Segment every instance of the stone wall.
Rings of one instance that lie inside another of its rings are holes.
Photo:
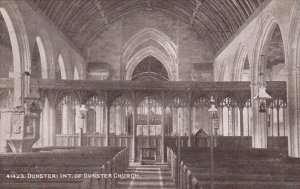
[[[76,48],[65,36],[53,23],[51,20],[40,11],[34,7],[34,5],[28,1],[15,1],[21,13],[26,29],[30,45],[31,55],[36,41],[36,37],[40,36],[46,51],[47,60],[50,79],[55,77],[55,70],[59,70],[58,59],[59,55],[62,54],[67,72],[67,79],[73,79],[74,71],[76,65],[80,76],[80,78],[85,78],[85,70],[86,62],[83,53],[78,51]]]
[[[285,56],[287,56],[288,46],[290,42],[289,39],[289,33],[291,25],[292,16],[297,2],[296,0],[285,0],[283,4],[281,0],[273,0],[264,8],[262,12],[258,12],[249,19],[253,19],[248,23],[246,23],[242,30],[225,46],[223,48],[217,55],[215,59],[214,70],[214,80],[239,80],[245,57],[248,56],[249,60],[252,78],[253,79],[253,75],[257,75],[258,64],[255,63],[259,61],[259,55],[264,53],[263,48],[273,28],[278,24],[280,29],[283,41],[285,53]],[[282,71],[281,80],[286,80],[287,76]],[[288,65],[286,63],[285,67]]]
[[[109,64],[114,79],[121,79],[122,56],[125,47],[133,36],[137,33],[147,28],[153,28],[158,30],[167,35],[176,46],[178,51],[177,58],[178,70],[178,80],[191,80],[192,63],[213,63],[213,53],[206,41],[205,34],[201,35],[195,32],[190,26],[168,14],[157,11],[148,11],[136,11],[126,15],[126,16],[110,25],[105,31],[95,38],[88,48],[88,60],[92,62],[105,62]],[[159,49],[159,47],[154,40],[150,40],[138,47],[136,51],[151,46]],[[204,76],[203,80],[212,80],[212,74]],[[162,52],[166,53],[165,51],[161,50]],[[126,62],[122,63],[126,65]]]
[[[8,78],[9,76],[9,72],[11,67],[13,67],[13,60],[12,51],[9,47],[5,46],[0,43],[0,68],[1,66],[0,73],[0,78]]]

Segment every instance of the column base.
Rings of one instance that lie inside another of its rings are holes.
[[[32,148],[32,147],[35,142],[34,140],[8,140],[7,142],[13,153],[20,153],[27,152],[31,152]]]

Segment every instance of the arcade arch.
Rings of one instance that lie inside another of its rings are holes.
[[[13,97],[14,106],[23,106],[23,97],[29,93],[29,78],[25,78],[23,71],[30,71],[30,51],[29,44],[25,27],[22,17],[18,9],[17,5],[12,1],[4,0],[0,2],[0,11],[3,18],[8,31],[10,41],[11,45],[13,59],[14,81],[14,99]]]
[[[64,60],[61,54],[60,54],[58,58],[59,68],[60,79],[66,80],[67,78],[67,74]]]

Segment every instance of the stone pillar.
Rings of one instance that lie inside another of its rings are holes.
[[[69,105],[68,110],[68,123],[69,133],[67,134],[74,134],[76,133],[75,120],[75,114],[76,110],[74,105]]]
[[[150,147],[150,124],[151,126],[150,119],[150,112],[151,110],[150,105],[148,105],[147,110],[147,147]],[[163,110],[163,107],[162,108]]]
[[[95,129],[96,133],[101,133],[101,119],[102,119],[101,115],[100,111],[101,113],[101,109],[99,105],[97,105],[95,106],[96,118],[96,131]]]
[[[50,132],[50,125],[49,116],[50,112],[49,101],[46,97],[44,104],[42,114],[42,125],[40,125],[40,128],[43,128],[43,131],[41,132],[43,137],[42,139],[43,143],[43,146],[49,146],[51,142],[50,142],[51,140],[50,135],[51,137]]]
[[[193,107],[192,110],[192,127],[193,125],[192,129],[192,133],[195,133],[197,131],[198,127],[197,128],[198,122],[198,118],[197,120],[196,116],[198,112],[197,110],[199,109],[197,107]]]
[[[177,127],[178,123],[178,109],[174,107],[170,110],[172,110],[172,121],[173,133],[178,135],[179,131],[178,130],[178,125]]]
[[[105,123],[104,110],[104,106],[102,105],[99,106],[99,111],[100,125],[100,133],[103,134],[104,134],[105,130],[104,132],[105,128],[104,129],[105,125],[104,121]]]
[[[109,141],[110,125],[110,105],[107,104],[105,110],[106,125],[105,138],[105,145],[108,146],[109,146]]]
[[[239,107],[240,122],[240,136],[244,136],[244,127],[243,112],[244,108],[243,107]]]
[[[126,110],[124,106],[121,106],[120,113],[121,118],[120,116],[121,120],[120,121],[121,126],[120,124],[121,131],[121,135],[126,134],[126,128],[125,130],[126,124],[126,113],[125,115],[126,111]]]
[[[24,91],[25,93],[25,78],[23,77],[23,73],[15,73],[14,78],[14,98],[13,96],[14,107],[22,107],[24,102],[23,101],[24,95],[25,97]]]
[[[183,107],[179,107],[181,108],[177,110],[179,110],[178,113],[178,132],[181,137],[183,135],[184,123],[184,109]]]
[[[8,147],[6,139],[6,132],[7,132],[6,130],[8,126],[10,117],[6,116],[5,118],[1,112],[1,116],[2,116],[0,120],[0,153],[6,153],[7,151],[7,147]]]
[[[69,108],[67,104],[63,104],[62,107],[62,127],[61,134],[69,134],[69,124],[68,126],[69,118]]]
[[[40,124],[39,133],[39,137],[38,141],[34,144],[34,147],[40,147],[44,146],[44,133],[45,125],[43,124],[44,122],[44,113],[45,115],[44,108],[44,103],[42,103],[41,107],[40,120],[39,118],[40,123],[38,124]]]
[[[81,117],[80,119],[82,123],[80,124],[82,128],[82,133],[87,133],[87,129],[88,125],[87,122],[88,118],[87,120],[88,115],[88,111],[87,111],[85,112],[84,113],[84,117],[85,117],[82,121]]]
[[[236,125],[238,117],[236,115],[236,108],[232,106],[231,109],[231,118],[232,132],[232,136],[238,136],[238,133],[235,131],[237,131],[236,127],[237,129],[237,125]]]
[[[116,106],[116,112],[115,110],[116,115],[115,118],[116,116],[115,120],[116,118],[115,123],[116,123],[115,126],[115,131],[116,135],[121,135],[122,131],[121,122],[121,108],[120,106]]]
[[[75,133],[80,133],[80,129],[82,125],[81,115],[80,110],[80,104],[76,104],[75,107],[75,115],[76,113],[75,120],[75,126],[76,124],[75,129],[76,127]]]
[[[137,151],[136,146],[136,135],[137,131],[135,130],[137,130],[136,126],[137,116],[137,107],[135,106],[133,106],[133,112],[132,123],[133,121],[132,130],[133,131],[132,134],[133,135],[132,142],[132,152],[133,162],[136,162],[136,149]]]
[[[161,123],[161,133],[162,137],[161,148],[162,162],[165,162],[165,107],[162,107]]]
[[[56,108],[53,104],[49,104],[49,132],[50,138],[49,136],[50,142],[49,146],[56,146]]]
[[[114,105],[115,106],[111,106],[110,109],[110,120],[109,118],[110,122],[110,133],[116,133],[116,124],[115,126],[116,122],[116,106]]]
[[[288,105],[287,109],[289,116],[289,124],[287,125],[290,125],[289,130],[289,137],[288,135],[289,143],[289,155],[290,157],[299,158],[300,156],[300,109],[299,111],[300,103],[300,92],[299,94],[300,88],[300,67],[295,67],[296,63],[295,62],[293,68],[291,65],[291,69],[290,72],[291,72],[288,84]]]
[[[188,147],[191,147],[192,145],[192,107],[191,105],[187,108],[188,112],[188,117],[187,121],[188,133],[187,132],[188,138]]]
[[[219,131],[219,135],[224,136],[224,130],[223,115],[223,107],[222,107],[220,108],[219,109],[219,113],[220,111],[219,116],[220,122],[219,126],[220,126],[218,133]]]
[[[268,136],[267,129],[267,123],[266,125],[267,119],[267,113],[260,113],[259,110],[259,106],[257,101],[255,100],[253,100],[252,104],[253,106],[252,111],[253,115],[253,119],[252,138],[252,147],[255,148],[267,148],[267,134]],[[252,86],[252,94],[254,94],[253,91],[257,91],[257,86]]]

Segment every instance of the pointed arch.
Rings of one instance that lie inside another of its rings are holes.
[[[55,68],[53,48],[51,41],[51,40],[47,31],[43,29],[42,28],[39,32],[36,40],[37,40],[40,52],[40,53],[42,57],[42,51],[44,51],[44,53],[45,57],[43,61],[47,64],[43,64],[43,62],[42,61],[42,66],[45,66],[45,68],[42,67],[44,70],[41,71],[48,74],[47,78],[55,78]],[[40,42],[38,42],[39,39]],[[41,46],[41,50],[40,48]],[[47,72],[46,70],[47,68]],[[39,44],[40,43],[40,46]]]
[[[174,73],[174,69],[170,66],[170,59],[158,49],[150,46],[151,47],[147,47],[137,52],[128,62],[126,69],[126,80],[130,80],[133,72],[135,68],[141,61],[149,56],[152,56],[159,60],[164,66],[166,69],[170,78],[170,80],[176,80],[176,73]]]
[[[122,68],[124,73],[122,73],[125,77],[125,79],[128,79],[130,74],[132,74],[134,68],[138,62],[134,59],[138,58],[141,62],[141,57],[145,58],[150,55],[151,55],[160,60],[164,65],[168,71],[169,74],[173,76],[169,78],[176,81],[178,77],[178,64],[177,62],[178,48],[172,40],[166,35],[162,32],[156,29],[152,28],[146,28],[137,33],[129,39],[125,45],[124,50],[122,56]],[[138,47],[145,43],[149,42],[150,40],[155,42],[158,45],[163,48],[167,52],[163,52],[153,45],[149,45],[141,50],[137,52],[135,52]],[[143,53],[143,56],[138,54]]]
[[[224,64],[226,64],[226,60],[224,60],[221,62],[220,69],[219,67],[217,74],[218,72],[216,79],[217,77],[217,81],[223,81],[224,79],[224,74],[226,65]]]
[[[9,33],[9,37],[11,42],[13,58],[14,72],[14,106],[23,106],[23,100],[24,96],[28,94],[30,90],[29,89],[29,78],[23,79],[24,75],[23,74],[24,71],[31,71],[30,68],[31,59],[30,56],[30,51],[27,33],[22,17],[21,13],[19,11],[17,6],[14,1],[4,0],[0,0],[0,11],[3,17]]]
[[[40,58],[41,70],[41,78],[43,79],[47,79],[48,77],[48,66],[47,62],[46,53],[45,49],[40,37],[38,35],[36,38],[36,41],[39,53]]]
[[[249,68],[248,70],[250,71],[249,59],[247,54],[246,49],[244,45],[240,45],[238,49],[236,54],[235,61],[233,68],[235,68],[234,73],[233,81],[240,81],[244,78],[243,77],[244,72],[245,64],[248,64]]]
[[[60,54],[58,58],[59,67],[60,69],[61,79],[63,79],[63,80],[67,79],[67,73],[66,72],[64,60],[61,54]]]
[[[254,63],[253,68],[251,71],[253,78],[252,76],[252,81],[257,84],[257,77],[259,73],[259,67],[260,67],[262,63],[264,67],[266,66],[266,62],[261,60],[261,55],[265,55],[265,54],[267,50],[267,45],[270,41],[273,33],[277,26],[280,30],[281,32],[281,28],[279,22],[275,20],[274,16],[267,14],[269,15],[266,15],[263,21],[262,25],[257,33],[254,49],[256,49],[253,55],[254,57],[253,56]],[[283,45],[284,57],[286,60],[285,45]],[[283,43],[284,44],[284,40]]]
[[[225,63],[223,70],[224,70],[223,74],[223,78],[222,81],[231,81],[232,76],[231,69],[231,65],[229,64],[226,65]]]

